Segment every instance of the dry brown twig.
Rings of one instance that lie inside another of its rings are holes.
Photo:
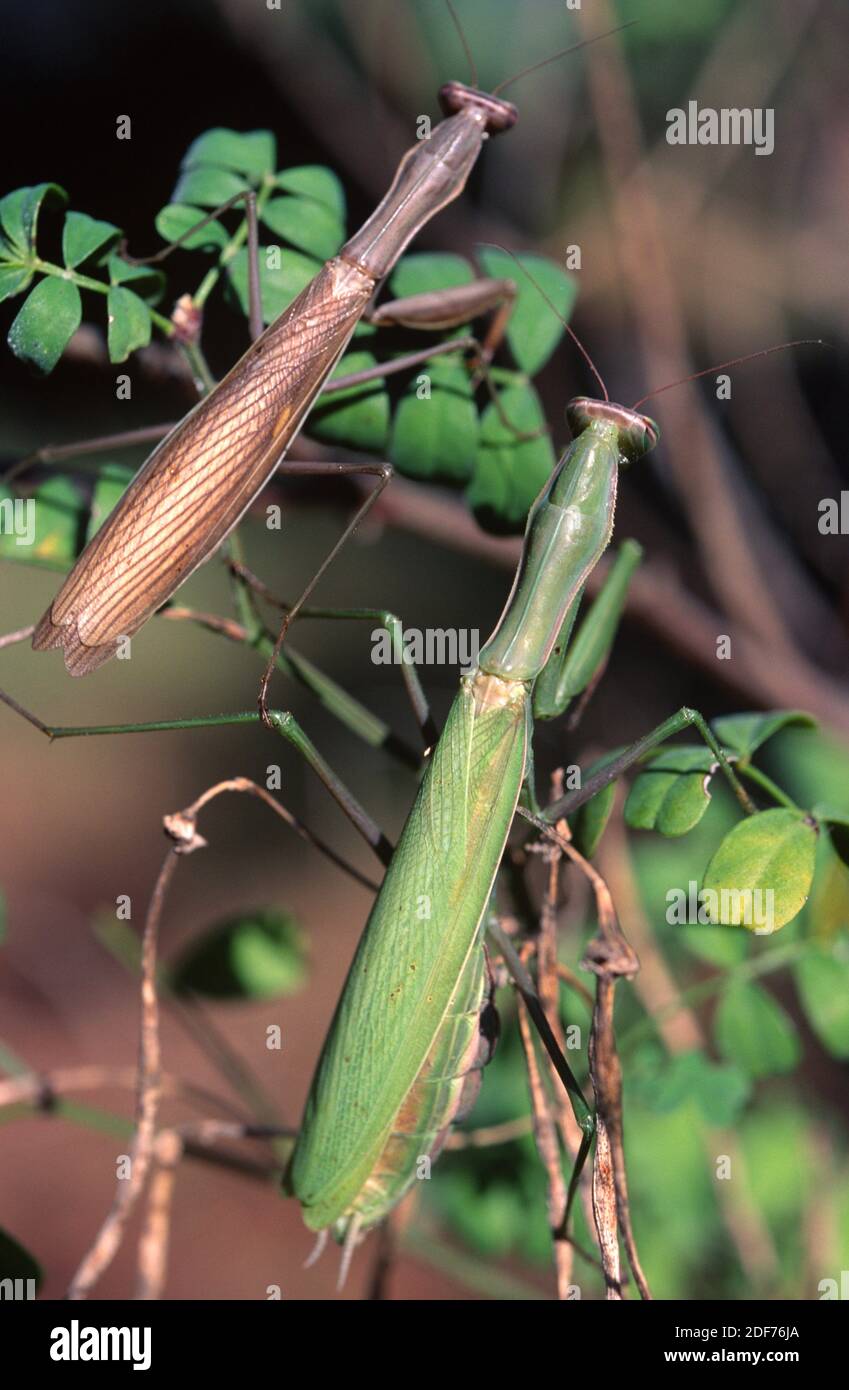
[[[167,854],[157,879],[144,925],[142,941],[141,1016],[139,1054],[139,1079],[136,1109],[136,1128],[129,1152],[130,1170],[128,1179],[119,1179],[112,1206],[89,1250],[84,1257],[70,1283],[67,1296],[72,1301],[86,1298],[117,1252],[127,1223],[146,1180],[152,1157],[155,1129],[161,1095],[159,1017],[156,983],[158,931],[165,898],[176,868],[179,847],[175,845]]]
[[[601,876],[570,842],[568,826],[559,821],[556,828],[530,813],[521,812],[578,867],[591,884],[597,904],[598,932],[588,945],[581,967],[595,973],[597,980],[588,1053],[590,1075],[596,1100],[596,1143],[593,1168],[593,1206],[609,1299],[623,1297],[617,1233],[621,1233],[631,1269],[643,1299],[652,1298],[638,1255],[631,1222],[623,1139],[621,1068],[616,1049],[613,1016],[616,982],[621,978],[632,978],[639,969],[639,960],[621,931],[610,892]]]
[[[162,1092],[157,981],[157,948],[159,927],[166,896],[180,857],[207,845],[197,830],[197,818],[202,809],[223,793],[236,792],[256,796],[286,820],[289,813],[262,787],[241,776],[218,783],[201,794],[189,807],[163,818],[166,832],[173,842],[160,869],[144,925],[142,940],[141,1012],[136,1127],[129,1154],[131,1172],[126,1180],[119,1179],[112,1206],[94,1241],[72,1279],[67,1296],[73,1300],[86,1298],[117,1252],[130,1217],[143,1190],[153,1161],[157,1141],[156,1124]],[[156,1288],[164,1259],[158,1249],[167,1239],[167,1212],[174,1181],[163,1172],[158,1182],[148,1225],[144,1254],[145,1268],[144,1286]],[[180,1158],[170,1141],[163,1141],[166,1169],[174,1167]],[[229,1132],[246,1133],[245,1125],[231,1126]],[[207,1121],[203,1132],[208,1134],[210,1125],[222,1126],[223,1122]]]
[[[525,1058],[532,1108],[534,1137],[538,1153],[546,1172],[548,1189],[547,1204],[548,1221],[552,1238],[558,1297],[561,1301],[570,1297],[572,1275],[573,1251],[565,1236],[563,1227],[567,1204],[567,1189],[562,1170],[558,1135],[548,1094],[538,1065],[533,1035],[526,1006],[520,996],[518,1010],[520,1032]],[[522,957],[526,964],[533,950],[529,943],[523,950]]]

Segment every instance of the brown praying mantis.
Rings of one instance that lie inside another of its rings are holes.
[[[505,329],[515,291],[513,281],[488,279],[371,308],[375,293],[411,241],[436,214],[461,194],[486,140],[516,124],[518,110],[498,95],[516,76],[489,93],[453,80],[442,87],[438,95],[445,119],[403,157],[387,194],[365,223],[270,326],[261,332],[254,195],[246,194],[251,251],[251,346],[223,379],[164,438],[130,484],[107,521],[87,545],[33,634],[34,650],[62,649],[67,670],[76,677],[89,674],[110,658],[224,541],[282,462],[320,391],[342,389],[410,367],[445,351],[474,350],[478,372],[484,372]],[[327,384],[360,319],[379,324],[439,330],[456,327],[490,311],[494,314],[484,341],[457,339]],[[363,473],[377,478],[377,486],[365,499],[302,595],[286,614],[260,686],[260,711],[267,724],[267,688],[289,625],[338,552],[374,504],[392,475],[389,464],[314,462],[288,466],[293,473],[341,477]],[[578,44],[543,62],[550,62],[583,45]]]

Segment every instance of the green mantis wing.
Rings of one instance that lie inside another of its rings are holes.
[[[412,1180],[423,1133],[434,1134],[441,1123],[432,1114],[436,1093],[421,1086],[423,1071],[439,1080],[458,1078],[469,1049],[468,1030],[462,1026],[482,992],[482,969],[476,973],[470,962],[521,787],[527,744],[527,686],[475,674],[463,681],[357,949],[312,1084],[289,1174],[289,1186],[301,1203],[306,1224],[316,1231],[337,1222],[340,1234],[355,1212],[368,1225],[384,1214],[373,1198],[375,1169],[385,1178],[386,1159],[400,1128],[413,1141],[389,1160],[404,1169],[392,1175],[390,1205]],[[418,1095],[423,1111],[420,1124],[408,1114],[410,1095]],[[404,1124],[395,1124],[403,1108]]]

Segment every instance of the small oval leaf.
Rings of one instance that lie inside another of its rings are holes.
[[[805,1014],[813,1030],[825,1048],[837,1057],[849,1059],[849,959],[840,958],[837,953],[813,950],[798,961],[795,967],[795,982]]]
[[[33,272],[27,267],[9,266],[0,264],[0,302],[12,297],[23,291],[29,285]]]
[[[186,204],[171,203],[159,211],[155,220],[156,231],[169,244],[179,241],[183,249],[190,250],[204,249],[210,251],[221,249],[228,244],[229,237],[223,226],[215,219],[205,222],[201,228],[197,225],[204,220],[204,209]]]
[[[320,439],[345,444],[354,448],[385,453],[390,423],[390,400],[383,381],[379,378],[320,398],[309,417],[309,433]],[[376,358],[368,351],[355,351],[344,356],[330,378],[356,373],[376,365]]]
[[[651,770],[640,773],[630,789],[624,808],[625,821],[631,828],[652,829],[671,838],[689,833],[702,818],[710,803],[709,776],[704,773],[683,773]]]
[[[776,733],[789,726],[817,728],[817,721],[804,711],[781,711],[744,713],[719,717],[711,723],[718,739],[741,755],[748,757]]]
[[[177,994],[193,993],[216,999],[274,998],[294,993],[304,984],[307,974],[303,934],[294,919],[288,914],[266,909],[223,921],[206,931],[183,952],[171,970],[171,986]]]
[[[0,199],[0,225],[7,240],[17,255],[28,261],[34,254],[39,213],[43,204],[50,203],[59,206],[66,204],[68,199],[66,191],[55,183],[42,183],[37,185],[17,189]]]
[[[276,186],[287,192],[304,195],[324,205],[344,224],[346,216],[346,200],[343,186],[337,175],[325,166],[313,165],[294,167],[277,173],[275,180]]]
[[[515,530],[523,525],[530,507],[552,471],[557,459],[550,437],[546,432],[531,440],[518,440],[516,432],[530,433],[545,427],[545,418],[539,398],[533,386],[514,377],[515,384],[499,391],[500,412],[493,402],[483,413],[474,476],[466,492],[467,500],[481,525],[496,530]]]
[[[802,1053],[797,1033],[791,1019],[775,1000],[757,984],[735,981],[725,992],[720,1002],[714,1022],[714,1029],[717,1047],[725,1058],[741,1067],[755,1079],[793,1071]]]
[[[297,251],[284,250],[280,257],[280,266],[270,269],[266,259],[261,253],[259,270],[264,323],[268,324],[279,316],[315,276],[321,267],[320,262]],[[228,267],[228,278],[243,311],[247,316],[249,309],[248,276],[248,253],[246,248],[242,248],[233,259]]]
[[[270,131],[262,130],[241,133],[227,128],[213,128],[199,136],[190,146],[181,163],[181,169],[190,170],[213,166],[245,175],[253,182],[257,182],[265,175],[273,172],[276,161],[276,143],[274,135]]]
[[[130,264],[114,253],[108,257],[107,266],[111,285],[132,285],[134,293],[142,297],[147,303],[155,304],[160,298],[166,282],[164,273],[149,266],[136,266]]]
[[[398,471],[408,477],[466,482],[473,476],[479,429],[479,420],[469,375],[465,368],[444,358],[435,358],[418,369],[406,394],[396,406],[389,448],[389,458]],[[426,394],[422,394],[422,379],[426,375],[430,384]]]
[[[107,301],[108,327],[107,336],[110,361],[114,363],[123,362],[135,350],[147,346],[151,337],[151,320],[149,308],[140,297],[124,286],[111,286],[108,292]]]
[[[450,253],[412,253],[404,256],[399,262],[390,278],[391,298],[402,298],[468,284],[475,279],[474,269],[470,262],[458,255]]]
[[[218,208],[249,186],[243,178],[229,170],[210,167],[200,167],[188,170],[180,176],[172,194],[172,203],[195,205],[206,208]]]
[[[120,234],[120,229],[110,222],[95,219],[79,212],[69,211],[66,215],[63,228],[62,247],[63,260],[66,267],[73,268],[80,265],[96,253],[116,241]]]
[[[327,260],[335,255],[345,239],[345,226],[339,215],[313,199],[296,196],[288,196],[273,199],[265,205],[260,219],[272,232],[300,250],[307,252],[320,260]]]
[[[41,280],[28,295],[10,328],[7,340],[11,349],[20,360],[30,361],[44,373],[48,373],[54,368],[72,335],[79,326],[82,316],[82,307],[79,289],[69,280],[51,276]]]
[[[536,375],[547,362],[563,335],[564,330],[561,318],[569,321],[577,296],[577,281],[554,262],[542,256],[522,253],[517,258],[545,293],[551,304],[517,267],[512,257],[497,249],[487,247],[481,251],[480,261],[487,274],[495,278],[512,280],[517,285],[517,296],[508,323],[506,336],[517,365],[531,376]]]
[[[703,886],[706,914],[714,924],[742,925],[763,935],[777,930],[798,914],[808,897],[814,873],[817,841],[816,827],[800,813],[789,809],[779,808],[755,814],[738,823],[725,837],[715,852],[705,872]]]

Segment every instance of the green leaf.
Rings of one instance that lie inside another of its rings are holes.
[[[26,188],[20,188],[4,196],[0,201],[0,225],[8,245],[4,250],[4,259],[9,259],[9,251],[16,257],[27,259],[32,251],[24,225],[23,214],[24,202],[30,190]]]
[[[190,992],[217,999],[259,998],[270,999],[294,993],[304,985],[307,975],[303,935],[295,920],[287,914],[265,909],[225,921],[209,929],[178,958],[171,975],[172,987],[178,995]]]
[[[274,135],[270,131],[262,130],[242,133],[226,128],[213,128],[199,136],[189,148],[181,163],[181,169],[191,170],[210,166],[214,166],[245,175],[253,182],[258,182],[265,175],[273,172],[276,161],[276,143]]]
[[[604,833],[614,805],[617,784],[615,779],[583,804],[569,821],[571,831],[576,848],[586,858],[592,858]],[[584,781],[606,766],[622,752],[623,748],[616,748],[593,762],[583,774]]]
[[[108,258],[107,265],[110,283],[114,285],[132,285],[134,292],[151,304],[155,304],[160,298],[166,282],[164,273],[151,267],[131,265],[113,252]]]
[[[468,502],[481,524],[498,530],[518,528],[526,519],[529,508],[550,475],[556,460],[550,437],[546,434],[532,440],[518,441],[515,432],[503,423],[493,402],[483,413],[474,477],[466,492]],[[545,418],[538,395],[530,383],[520,382],[499,392],[501,408],[507,420],[521,432],[531,432],[544,426]]]
[[[181,175],[172,193],[171,202],[175,203],[195,205],[205,208],[218,208],[248,187],[244,179],[226,169],[207,167],[201,167],[188,170]]]
[[[826,946],[843,932],[849,932],[849,869],[833,848],[831,836],[828,832],[820,836],[817,852],[817,862],[812,890],[805,912],[809,935]]]
[[[774,711],[766,714],[757,712],[738,714],[720,717],[712,722],[712,727],[718,739],[742,756],[749,757],[769,739],[781,730],[789,726],[817,727],[817,720],[803,711]]]
[[[47,374],[54,368],[71,337],[81,322],[82,308],[79,290],[71,281],[49,276],[41,280],[28,295],[9,330],[7,341],[14,354],[22,360],[31,362]]]
[[[632,828],[654,830],[671,837],[686,834],[699,822],[709,806],[711,798],[710,785],[711,776],[718,766],[709,750],[702,746],[674,745],[662,749],[648,762],[632,784],[624,808],[625,822]]]
[[[849,812],[837,808],[828,803],[819,802],[812,808],[812,813],[818,822],[824,822],[828,825],[831,842],[836,853],[845,865],[849,865]]]
[[[217,220],[213,219],[187,236],[205,217],[204,209],[185,204],[171,203],[162,209],[156,216],[155,227],[161,237],[170,244],[179,241],[181,237],[185,237],[180,246],[187,250],[202,249],[212,251],[223,248],[229,242],[229,236],[225,229]]]
[[[814,950],[797,961],[794,972],[796,985],[805,1014],[811,1027],[826,1049],[839,1058],[849,1058],[849,960],[831,952]]]
[[[755,1079],[792,1071],[800,1059],[801,1048],[794,1024],[784,1010],[757,984],[733,981],[721,998],[714,1022],[716,1045],[725,1058],[741,1067]]]
[[[708,1124],[719,1127],[728,1127],[736,1122],[751,1092],[751,1082],[747,1074],[734,1063],[716,1064],[698,1050],[666,1056],[656,1044],[648,1044],[635,1056],[632,1080],[629,1084],[638,1102],[656,1114],[668,1113],[690,1102],[695,1103]]]
[[[43,1282],[43,1272],[41,1267],[31,1254],[5,1230],[0,1228],[0,1281],[7,1279],[14,1280],[33,1280],[36,1293]]]
[[[447,288],[451,288],[471,283],[475,278],[474,269],[470,262],[460,256],[449,253],[410,253],[400,260],[390,279],[391,298],[402,298]]]
[[[108,464],[100,469],[93,492],[86,538],[86,543],[95,535],[116,505],[134,475],[133,469],[115,464]]]
[[[277,173],[275,180],[276,186],[287,192],[306,196],[327,207],[344,226],[346,215],[346,200],[343,186],[340,180],[332,170],[324,166],[314,165],[294,167]]]
[[[484,248],[480,255],[481,265],[491,277],[513,280],[517,287],[517,297],[509,320],[506,337],[518,366],[532,376],[539,372],[554,351],[564,332],[558,313],[568,322],[577,297],[577,281],[554,262],[541,256],[522,253],[518,258],[554,306],[556,313],[540,292],[517,267],[512,257],[495,248]]]
[[[377,379],[319,399],[319,404],[313,408],[309,421],[309,433],[320,439],[345,444],[351,447],[385,454],[390,422],[390,401],[383,380]],[[344,356],[332,374],[332,378],[367,369],[376,364],[376,358],[368,351],[355,351]]]
[[[25,507],[27,511],[19,514],[27,518],[34,514],[34,535],[31,543],[17,544],[23,536],[24,527],[18,536],[0,528],[0,558],[38,565],[54,570],[67,570],[80,552],[85,516],[85,508],[81,496],[71,482],[61,476],[52,476],[42,483],[30,499],[14,499],[10,491],[0,485],[0,500],[13,500],[16,508]]]
[[[296,251],[284,250],[280,255],[280,267],[269,269],[266,257],[261,249],[259,269],[264,323],[268,324],[279,316],[315,276],[321,267],[321,263]],[[247,316],[249,308],[248,277],[248,250],[242,247],[228,266],[228,278],[243,311]]]
[[[688,951],[718,967],[727,969],[741,963],[746,958],[749,947],[748,940],[744,932],[729,931],[724,927],[705,926],[697,921],[689,921],[684,929],[680,931],[678,938]]]
[[[389,448],[389,460],[404,476],[466,482],[473,476],[479,430],[479,420],[469,375],[464,366],[441,357],[432,360],[420,368],[396,408]],[[423,374],[430,378],[430,394],[420,398],[420,381]]]
[[[110,361],[117,363],[125,361],[131,352],[148,345],[151,337],[151,320],[149,308],[140,297],[124,286],[111,286],[107,298],[108,330],[107,336]]]
[[[64,189],[53,183],[44,183],[16,190],[0,199],[0,225],[7,240],[17,256],[27,260],[34,256],[39,212],[44,204],[51,203],[60,206],[67,203],[68,196]]]
[[[339,215],[321,203],[309,198],[294,196],[288,196],[273,199],[264,206],[260,219],[272,232],[299,249],[315,256],[321,261],[329,259],[337,253],[345,238],[345,226]]]
[[[66,214],[63,229],[62,248],[63,260],[66,267],[74,268],[80,265],[93,255],[115,241],[120,235],[120,229],[110,222],[94,219],[80,212],[70,211]]]
[[[17,294],[27,287],[31,280],[33,272],[26,267],[9,266],[5,267],[0,263],[0,302]]]
[[[720,843],[705,871],[703,889],[717,895],[713,905],[707,904],[707,914],[714,923],[744,925],[763,934],[777,930],[797,915],[806,901],[814,874],[817,840],[816,828],[801,814],[788,809],[778,808],[754,814],[738,823]]]

